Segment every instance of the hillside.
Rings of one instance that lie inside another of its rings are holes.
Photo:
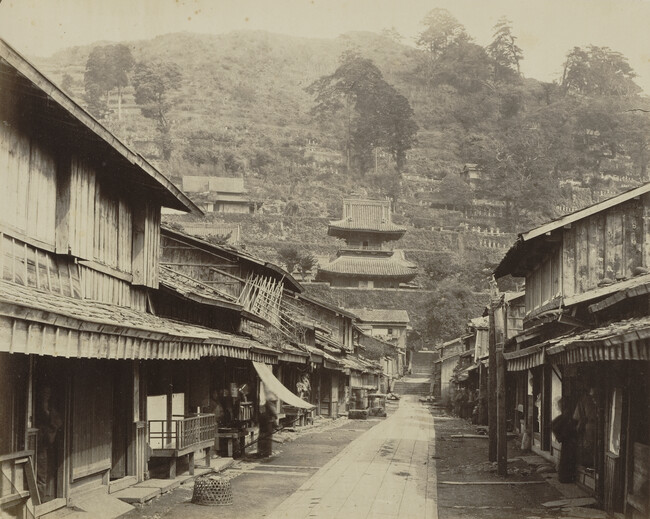
[[[327,40],[291,37],[263,32],[235,32],[219,35],[180,33],[126,43],[137,62],[161,60],[177,64],[183,77],[170,98],[171,159],[162,161],[155,121],[144,118],[129,86],[125,91],[122,120],[114,110],[101,121],[179,183],[183,175],[243,176],[251,198],[263,202],[261,215],[207,215],[204,221],[227,221],[241,223],[243,244],[252,252],[277,262],[277,248],[290,242],[325,259],[340,247],[336,239],[326,237],[327,221],[340,216],[343,196],[391,197],[395,203],[395,220],[409,229],[397,245],[422,268],[416,281],[424,288],[436,287],[439,263],[461,269],[463,278],[476,291],[486,290],[486,277],[519,232],[548,218],[583,207],[647,180],[650,119],[636,110],[649,108],[648,99],[637,94],[575,93],[556,85],[512,75],[502,81],[493,79],[494,64],[483,49],[472,43],[438,62],[432,77],[424,52],[382,35],[357,32]],[[409,100],[419,129],[415,146],[408,153],[406,167],[399,176],[385,151],[376,149],[374,170],[363,176],[345,170],[340,127],[315,122],[310,112],[315,102],[304,88],[338,68],[342,52],[352,49],[373,61],[387,82]],[[56,82],[66,83],[68,92],[84,105],[84,69],[91,49],[98,44],[73,48],[34,61]],[[417,326],[424,321],[421,300],[409,309]],[[193,221],[195,216],[177,216],[170,221]]]

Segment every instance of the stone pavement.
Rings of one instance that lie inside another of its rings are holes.
[[[428,409],[420,404],[415,396],[404,396],[394,414],[352,442],[342,451],[318,471],[293,494],[283,502],[267,517],[273,519],[326,518],[383,519],[409,518],[437,519],[437,485],[434,455],[434,432],[433,419]]]

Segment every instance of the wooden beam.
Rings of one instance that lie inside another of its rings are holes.
[[[494,303],[491,302],[489,308],[489,352],[488,363],[489,367],[488,378],[488,420],[489,442],[489,450],[488,455],[489,461],[497,461],[497,412],[496,389],[497,382],[496,347],[496,335],[494,309]]]

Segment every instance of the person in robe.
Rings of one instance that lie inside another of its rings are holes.
[[[272,449],[273,435],[277,422],[277,397],[272,392],[266,392],[266,401],[260,410],[259,429],[258,452],[258,457],[267,457],[272,455]]]
[[[558,466],[558,480],[562,483],[571,483],[575,481],[578,444],[578,435],[575,421],[569,408],[565,398],[560,398],[558,402],[558,406],[562,412],[551,422],[551,429],[557,440],[561,445],[560,456]]]

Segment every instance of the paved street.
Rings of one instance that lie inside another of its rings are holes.
[[[386,419],[350,420],[327,422],[289,442],[275,445],[272,459],[240,461],[220,475],[231,478],[234,501],[232,506],[214,507],[191,504],[192,485],[184,485],[129,513],[128,518],[174,518],[199,519],[218,516],[234,519],[304,519],[308,518],[365,519],[495,519],[528,517],[545,518],[558,517],[557,511],[545,509],[542,502],[560,499],[567,490],[558,487],[556,474],[539,475],[527,465],[514,440],[509,447],[509,474],[507,481],[496,475],[495,466],[486,459],[487,440],[457,437],[475,431],[473,426],[438,409],[422,405],[415,396],[407,396],[389,407],[394,409]]]
[[[397,412],[350,444],[283,503],[269,517],[275,519],[322,518],[415,518],[432,519],[437,517],[435,463],[433,459],[434,439],[433,420],[428,410],[413,397],[402,398]]]

